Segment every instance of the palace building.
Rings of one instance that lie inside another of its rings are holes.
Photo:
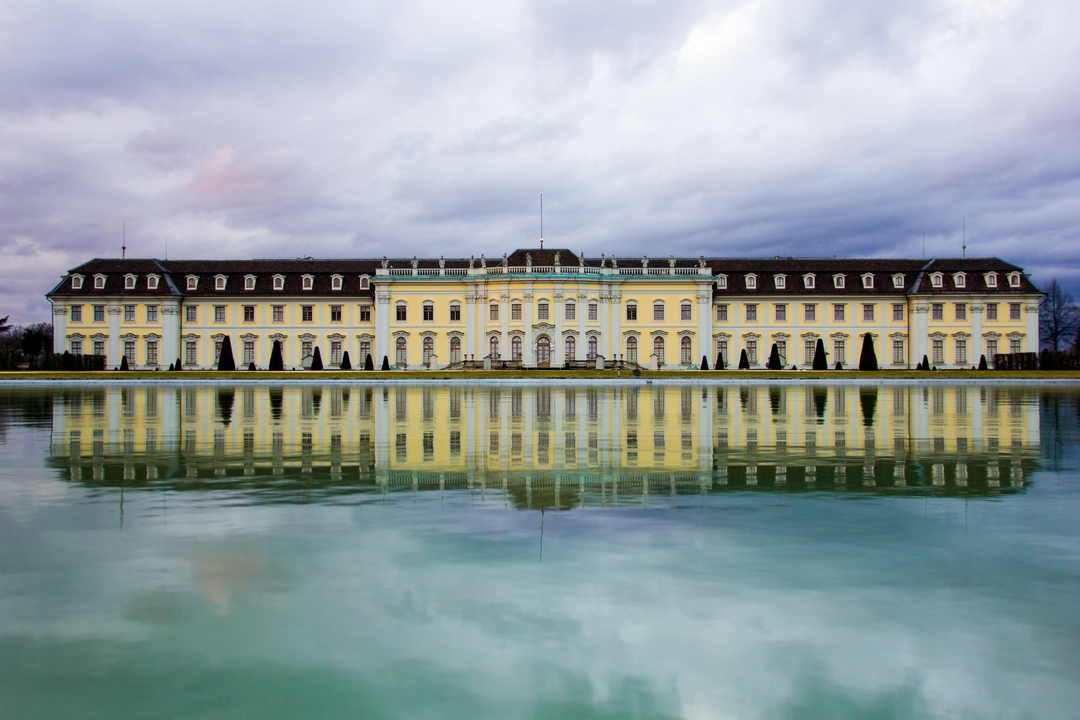
[[[744,349],[752,368],[763,368],[775,343],[785,367],[810,368],[817,341],[823,340],[831,365],[855,366],[864,336],[870,333],[881,368],[909,369],[926,357],[938,368],[971,367],[984,355],[1038,351],[1038,290],[1020,268],[996,258],[946,259],[775,259],[583,257],[568,250],[518,250],[501,258],[228,260],[93,259],[73,269],[47,295],[53,307],[54,351],[104,355],[112,368],[126,356],[129,368],[162,369],[179,358],[186,369],[213,369],[227,336],[239,367],[267,367],[275,340],[280,343],[286,368],[306,367],[317,347],[326,367],[339,367],[346,352],[357,369],[369,354],[378,368],[385,360],[395,369],[589,367],[616,360],[661,369],[689,368],[722,355],[726,367],[736,366]]]

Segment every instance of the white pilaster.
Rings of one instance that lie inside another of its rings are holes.
[[[552,343],[552,352],[551,367],[560,368],[565,365],[565,340],[562,335],[564,315],[564,305],[563,284],[560,282],[555,284],[554,295],[555,331]]]
[[[374,356],[373,361],[376,369],[381,369],[384,356],[388,358],[391,352],[390,333],[391,291],[388,283],[376,284],[375,293],[376,297],[375,310],[375,321]]]
[[[120,330],[120,316],[122,309],[120,305],[116,302],[111,302],[107,308],[109,327],[109,332],[107,356],[106,364],[119,367],[121,359]]]
[[[525,346],[523,349],[523,365],[526,367],[535,367],[536,364],[533,331],[533,324],[535,320],[533,312],[533,284],[530,282],[525,284],[524,302],[525,338]]]
[[[180,356],[180,315],[181,311],[180,300],[161,305],[162,323],[162,345],[159,360],[162,364],[175,362]]]
[[[53,352],[58,354],[62,353],[67,349],[66,345],[67,341],[66,335],[67,315],[67,307],[61,302],[53,301],[52,312],[53,310],[53,333],[54,343]],[[84,347],[84,353],[88,351]]]

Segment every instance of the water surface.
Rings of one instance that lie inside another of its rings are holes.
[[[1035,387],[564,386],[128,386],[0,391],[0,717],[519,718],[1076,718],[1080,704],[1080,496],[1077,479],[1078,391]]]

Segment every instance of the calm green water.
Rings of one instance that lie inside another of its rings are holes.
[[[95,387],[0,391],[0,718],[1080,718],[1080,389],[953,387],[437,387],[400,385],[385,387]]]

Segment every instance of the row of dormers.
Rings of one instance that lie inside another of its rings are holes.
[[[145,277],[145,289],[150,290],[157,290],[162,276],[148,273]],[[139,276],[127,273],[124,277],[124,290],[137,290]],[[223,291],[227,290],[228,275],[219,274],[214,276],[214,290]],[[93,274],[93,290],[103,290],[106,286],[107,274]],[[301,286],[304,291],[314,290],[314,275],[304,273],[301,277]],[[186,275],[186,289],[193,292],[199,288],[200,275]],[[80,274],[70,275],[72,290],[80,290],[84,288],[85,276]],[[339,291],[343,289],[344,276],[336,274],[331,276],[331,291]],[[257,276],[249,274],[244,276],[244,291],[255,291]],[[275,274],[272,285],[274,291],[284,291],[285,275]],[[360,290],[368,290],[370,286],[370,278],[366,275],[361,275],[359,285]]]
[[[951,274],[954,289],[963,289],[968,287],[967,274],[962,271]],[[746,290],[759,290],[759,279],[756,273],[748,273],[743,276]],[[772,276],[774,290],[788,290],[787,275],[780,273]],[[817,289],[817,276],[813,273],[802,274],[803,289],[810,290]],[[983,275],[986,288],[996,289],[999,285],[998,272],[988,272]],[[935,272],[929,275],[931,288],[944,288],[945,273]],[[833,289],[840,290],[846,289],[847,276],[842,273],[832,274]],[[870,290],[875,289],[875,274],[865,273],[860,276],[862,288]],[[1007,274],[1007,283],[1010,288],[1021,288],[1021,272],[1015,271]],[[892,289],[902,290],[905,288],[905,275],[901,273],[891,274]],[[718,274],[715,281],[719,289],[728,289],[728,275]]]

